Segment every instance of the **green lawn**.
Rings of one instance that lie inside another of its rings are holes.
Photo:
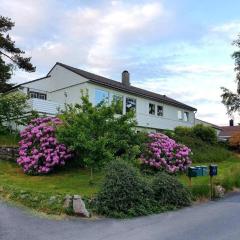
[[[89,184],[90,174],[89,170],[77,169],[70,169],[62,170],[56,173],[46,176],[31,176],[25,175],[17,164],[0,160],[0,196],[23,204],[24,205],[42,212],[53,214],[61,214],[64,212],[63,205],[63,201],[66,194],[78,194],[83,197],[90,198],[98,191],[104,174],[102,173],[94,173],[94,184]],[[236,187],[240,187],[240,158],[235,158],[235,160],[218,162],[219,170],[218,176],[214,178],[214,182],[223,185],[228,191]],[[197,200],[209,197],[209,177],[198,177],[192,179],[192,187],[190,188],[196,201]],[[178,178],[184,185],[188,186],[189,182],[188,178],[184,175],[179,175]],[[197,166],[201,164],[193,164]]]
[[[19,136],[15,135],[0,135],[0,146],[17,146],[19,141]]]
[[[240,187],[240,158],[236,157],[234,160],[217,163],[218,167],[218,176],[214,177],[213,180],[214,184],[219,184],[226,188],[226,190],[231,190],[236,187]],[[210,179],[209,181],[209,176],[203,176],[205,177],[200,177],[192,178],[192,187],[190,188],[196,200],[199,199],[204,198],[208,198],[210,194],[209,190]],[[181,175],[180,174],[179,179],[184,185],[189,186],[189,180],[187,176],[185,175]],[[195,165],[208,165],[206,164],[192,164]]]
[[[98,189],[102,178],[102,174],[98,173],[94,173],[94,183],[89,185],[90,173],[88,170],[77,169],[65,170],[46,176],[31,176],[25,175],[21,169],[17,164],[5,161],[0,160],[0,186],[6,186],[18,188],[21,190],[32,191],[36,191],[44,193],[57,194],[78,194],[88,197],[94,194]]]

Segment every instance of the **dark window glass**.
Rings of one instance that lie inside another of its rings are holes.
[[[30,98],[36,98],[40,99],[45,100],[47,99],[47,95],[43,93],[36,92],[32,91],[30,91],[29,94]]]
[[[126,112],[128,112],[132,110],[132,111],[136,111],[136,99],[128,98],[126,98]]]
[[[149,114],[154,115],[155,115],[155,104],[149,103]]]
[[[159,106],[158,104],[157,109],[157,115],[159,116],[163,116],[163,106]]]

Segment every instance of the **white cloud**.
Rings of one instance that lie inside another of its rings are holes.
[[[16,26],[11,34],[16,41],[32,58],[33,62],[37,67],[37,72],[33,74],[17,71],[12,81],[20,82],[45,75],[55,62],[59,61],[106,76],[111,77],[125,68],[136,72],[131,72],[131,76],[136,76],[135,83],[140,87],[170,96],[198,108],[198,115],[205,120],[218,124],[227,123],[226,112],[220,97],[221,92],[220,87],[225,86],[234,90],[235,85],[234,81],[235,75],[233,71],[233,61],[230,56],[233,50],[231,43],[236,37],[240,27],[240,21],[234,21],[210,27],[197,42],[190,39],[165,41],[168,34],[177,30],[179,24],[185,24],[179,19],[171,19],[177,16],[159,1],[132,1],[111,0],[106,5],[99,3],[86,6],[79,0],[77,7],[64,5],[62,1],[50,0],[1,0],[0,11],[11,18],[16,22]]]
[[[176,73],[189,73],[196,74],[205,73],[209,74],[216,73],[220,74],[227,73],[230,71],[232,71],[233,67],[232,65],[228,64],[216,66],[206,65],[200,65],[196,64],[188,65],[180,64],[182,65],[167,65],[163,66],[164,69],[171,72]]]

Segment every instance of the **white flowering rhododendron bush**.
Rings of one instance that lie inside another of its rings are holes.
[[[57,126],[62,124],[61,120],[56,117],[47,117],[43,118],[33,119],[29,125],[20,133],[21,141],[19,142],[20,146],[19,151],[19,157],[16,162],[22,167],[25,173],[34,175],[41,174],[46,174],[54,170],[56,167],[65,165],[66,161],[68,161],[72,156],[71,152],[67,148],[64,144],[58,143],[58,142],[55,136],[56,128]]]
[[[191,149],[182,144],[178,144],[174,140],[163,134],[159,133],[155,133],[153,134],[149,134],[149,141],[144,152],[141,156],[141,162],[146,165],[154,169],[164,170],[170,173],[174,173],[181,172],[185,171],[192,162],[190,158],[191,153]]]

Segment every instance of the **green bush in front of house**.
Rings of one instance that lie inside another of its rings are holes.
[[[162,173],[153,178],[143,178],[138,169],[121,160],[116,160],[109,164],[106,170],[106,176],[94,203],[94,207],[97,213],[107,216],[116,217],[129,217],[145,215],[155,213],[190,205],[191,203],[191,197],[189,192],[178,181],[174,176],[169,176],[168,174]]]
[[[152,188],[154,192],[154,196],[156,201],[160,203],[162,205],[172,205],[177,207],[181,207],[188,206],[191,204],[191,195],[187,188],[182,185],[175,177],[164,172],[159,172],[153,179],[152,184]]]
[[[216,132],[213,128],[209,126],[205,126],[202,124],[198,124],[192,127],[187,127],[179,126],[175,128],[174,132],[176,136],[183,137],[187,136],[189,137],[193,137],[201,140],[206,143],[213,144],[215,144],[217,141],[217,136]]]
[[[154,195],[152,190],[149,185],[141,176],[137,169],[130,165],[124,161],[117,160],[110,163],[106,169],[106,174],[105,179],[101,188],[97,196],[95,203],[96,210],[99,214],[107,216],[116,217],[122,217],[135,216],[146,215],[153,212],[152,208],[154,199]]]
[[[57,137],[59,141],[69,147],[75,154],[75,163],[80,166],[99,169],[115,158],[119,157],[130,160],[135,159],[140,155],[143,144],[146,141],[145,134],[135,131],[136,123],[134,116],[134,112],[128,112],[128,113],[116,116],[118,104],[113,103],[109,105],[107,104],[102,104],[95,106],[91,104],[87,96],[82,96],[81,100],[82,104],[67,105],[65,111],[60,116],[63,123],[57,130]]]

